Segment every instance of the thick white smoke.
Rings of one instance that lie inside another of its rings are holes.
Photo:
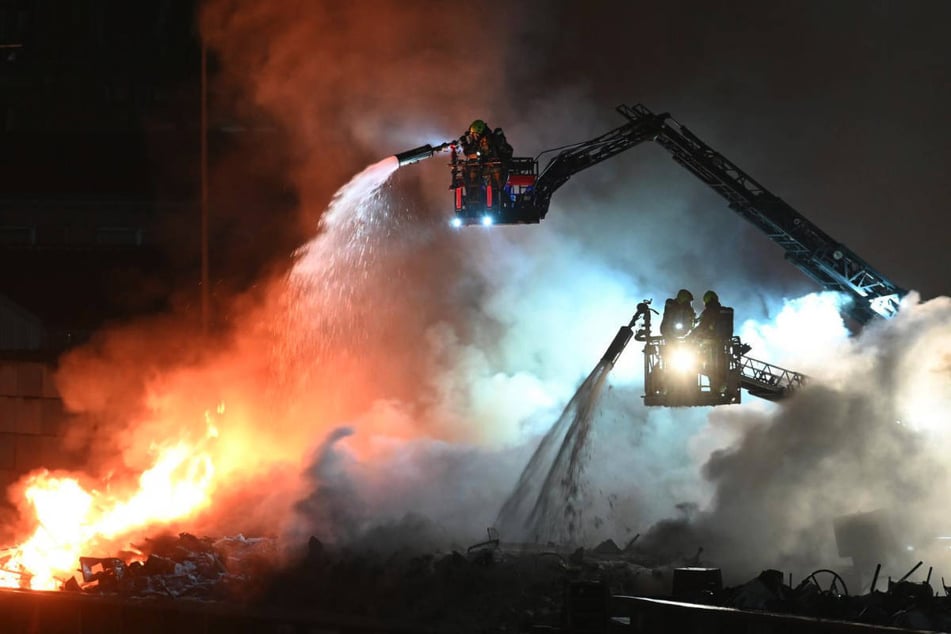
[[[689,545],[705,547],[709,558],[723,565],[734,577],[772,566],[802,573],[821,566],[850,566],[852,561],[841,559],[834,529],[836,518],[881,510],[889,518],[898,551],[869,553],[870,560],[893,564],[886,574],[900,578],[909,559],[924,550],[934,566],[946,565],[935,538],[946,533],[951,517],[943,510],[942,493],[949,484],[946,462],[949,434],[947,407],[951,392],[951,300],[941,297],[922,303],[912,293],[895,319],[871,324],[858,336],[847,339],[838,316],[829,310],[834,298],[809,296],[788,304],[772,324],[746,324],[744,330],[754,339],[756,333],[768,334],[773,348],[791,359],[800,356],[811,377],[806,388],[797,396],[775,407],[728,407],[714,411],[692,442],[703,461],[703,478],[714,492],[687,525],[657,525],[648,542],[659,548],[675,541],[682,551]],[[858,570],[866,579],[872,570]],[[711,446],[717,438],[723,445]]]

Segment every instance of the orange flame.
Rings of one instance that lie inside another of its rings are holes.
[[[55,590],[74,575],[80,555],[91,555],[91,550],[111,546],[135,530],[168,523],[191,515],[209,505],[214,488],[215,469],[206,446],[220,434],[206,412],[207,434],[195,444],[183,440],[173,444],[151,447],[154,458],[153,466],[139,476],[137,489],[124,500],[107,492],[84,489],[76,478],[56,476],[44,470],[30,475],[27,479],[24,496],[35,515],[37,525],[32,535],[18,546],[0,552],[0,587],[27,588],[37,590]]]

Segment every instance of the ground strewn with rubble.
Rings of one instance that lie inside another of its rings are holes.
[[[600,632],[615,631],[658,632],[700,624],[707,631],[729,631],[741,626],[748,631],[826,632],[873,632],[897,629],[936,631],[951,629],[951,598],[935,595],[927,582],[889,581],[884,590],[852,597],[833,579],[818,575],[792,587],[777,570],[766,570],[745,584],[722,588],[719,570],[697,566],[650,565],[647,558],[630,544],[623,550],[609,540],[590,550],[503,544],[492,538],[462,551],[377,554],[327,546],[312,537],[303,556],[292,566],[281,565],[272,540],[237,536],[212,540],[184,533],[148,541],[149,556],[143,561],[128,563],[118,558],[82,558],[79,576],[59,592],[6,591],[0,594],[0,614],[11,632],[207,632],[212,631],[337,632]]]

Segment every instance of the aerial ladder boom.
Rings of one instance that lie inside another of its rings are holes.
[[[672,154],[673,158],[728,201],[730,208],[757,226],[774,242],[784,249],[786,258],[826,290],[839,291],[853,300],[845,309],[848,315],[862,325],[877,316],[891,318],[898,312],[900,298],[908,292],[895,285],[844,245],[836,241],[781,199],[771,193],[731,162],[708,146],[682,125],[667,117],[653,140]],[[641,104],[633,107],[622,106],[617,110],[633,121],[656,122],[657,117]]]
[[[897,313],[901,297],[908,292],[894,284],[851,250],[835,240],[781,199],[773,194],[667,114],[656,115],[641,104],[633,106],[620,105],[617,111],[629,119],[628,123],[598,137],[579,144],[556,155],[539,175],[531,202],[539,218],[544,218],[553,192],[569,180],[572,175],[645,141],[653,141],[668,151],[676,161],[727,200],[729,207],[763,231],[770,239],[784,249],[786,258],[823,288],[845,294],[853,300],[843,309],[855,321],[864,325],[876,316],[891,318]]]
[[[593,139],[578,144],[561,152],[552,158],[538,177],[535,187],[532,202],[540,219],[544,218],[547,212],[551,197],[554,191],[566,183],[572,175],[608,159],[645,141],[651,140],[661,131],[663,124],[663,117],[652,115],[633,119],[628,123]]]
[[[739,384],[751,394],[760,398],[773,401],[780,400],[790,395],[796,390],[802,387],[806,380],[806,376],[801,373],[779,367],[741,354],[738,359],[740,373]]]

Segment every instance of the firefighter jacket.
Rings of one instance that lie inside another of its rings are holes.
[[[664,311],[660,327],[661,335],[667,338],[681,338],[687,335],[692,327],[696,318],[696,314],[689,302],[680,303],[675,299],[671,298],[666,300]]]

